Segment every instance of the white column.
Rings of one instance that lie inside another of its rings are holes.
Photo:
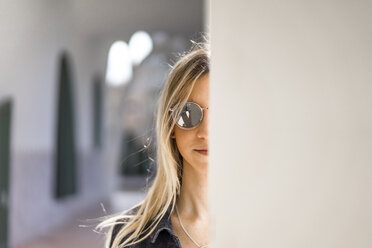
[[[370,1],[333,1],[329,0],[301,1],[232,0],[228,1],[214,1],[211,5],[211,35],[212,57],[210,119],[210,172],[212,216],[212,247],[293,248],[304,247],[329,248],[372,247],[372,18]]]

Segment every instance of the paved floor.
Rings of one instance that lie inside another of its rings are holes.
[[[85,211],[79,216],[62,227],[52,230],[46,235],[26,244],[16,247],[17,248],[104,248],[104,234],[99,234],[93,231],[95,226],[100,221],[86,221],[89,219],[97,218],[103,215],[103,209],[91,209],[86,211]],[[108,214],[115,213],[129,208],[143,199],[146,193],[139,191],[123,191],[121,192],[116,192],[112,197],[110,203],[106,204],[111,206],[108,210]]]

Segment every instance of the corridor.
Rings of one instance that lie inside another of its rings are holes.
[[[99,222],[96,218],[104,216],[104,210],[109,214],[116,213],[129,208],[143,199],[146,193],[136,190],[138,191],[118,191],[114,193],[109,201],[105,203],[99,204],[83,212],[62,226],[53,230],[38,238],[30,242],[18,246],[15,248],[100,248],[104,247],[104,235],[94,230],[95,225]]]

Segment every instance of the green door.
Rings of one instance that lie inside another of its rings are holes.
[[[61,58],[60,64],[58,109],[57,132],[56,171],[56,198],[60,199],[73,194],[77,193],[77,178],[76,165],[75,142],[74,116],[73,85],[70,65],[69,64],[69,59],[65,53]]]
[[[93,128],[94,148],[100,148],[102,144],[102,109],[103,97],[102,92],[103,88],[102,81],[98,75],[94,78],[93,85],[93,111],[94,109],[93,116]]]
[[[9,180],[10,172],[9,174],[10,162],[10,137],[11,115],[11,101],[4,102],[0,102],[0,248],[8,248],[8,210]]]

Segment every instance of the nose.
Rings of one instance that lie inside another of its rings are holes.
[[[197,137],[201,139],[208,139],[208,110],[206,111],[204,111],[203,115],[204,113],[203,119],[199,126],[198,127],[197,133]]]

